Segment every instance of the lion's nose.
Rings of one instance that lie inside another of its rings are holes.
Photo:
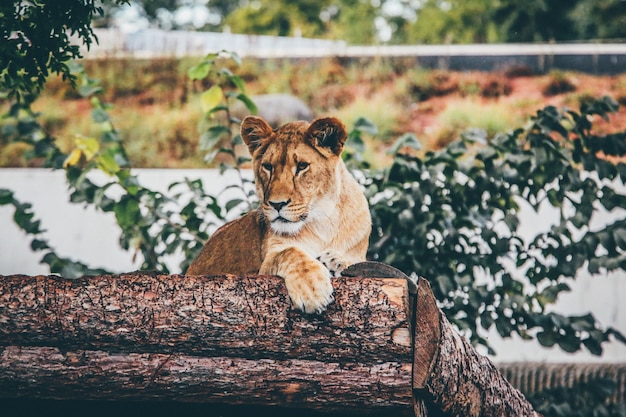
[[[288,201],[269,201],[269,204],[278,212],[280,212],[281,209],[289,204],[291,200],[286,200]]]

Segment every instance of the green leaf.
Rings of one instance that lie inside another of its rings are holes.
[[[104,109],[100,108],[96,108],[92,110],[91,114],[92,120],[96,123],[104,123],[110,121],[109,115],[108,114]]]
[[[618,330],[611,327],[609,327],[606,332],[608,335],[612,335],[614,336],[616,340],[620,341],[622,343],[626,344],[626,337],[619,331]]]
[[[13,196],[13,192],[7,189],[0,189],[0,205],[4,205],[13,203],[14,201]]]
[[[250,112],[253,116],[254,115],[258,114],[258,109],[255,103],[246,95],[242,93],[236,96],[238,100],[242,102]]]
[[[101,87],[98,85],[91,84],[87,84],[85,85],[81,85],[78,90],[79,94],[83,97],[89,97],[95,94],[99,93],[103,91]]]
[[[201,107],[203,112],[208,113],[220,104],[224,97],[222,88],[218,85],[214,85],[208,90],[201,94],[200,101],[201,99]]]
[[[120,166],[116,161],[114,155],[109,153],[105,153],[98,156],[96,159],[98,166],[102,171],[111,176],[116,174],[120,170]]]
[[[200,149],[205,151],[209,151],[213,150],[216,145],[225,137],[230,134],[230,130],[227,126],[220,125],[210,127],[210,128],[200,136]]]
[[[37,239],[34,239],[31,243],[31,248],[33,251],[37,251],[42,250],[49,249],[49,247],[46,241],[41,240]]]
[[[488,137],[487,132],[483,129],[473,128],[475,129],[469,129],[461,133],[461,139],[466,142],[474,144],[486,145],[488,143],[487,138]]]
[[[519,225],[519,221],[518,217],[514,214],[510,213],[507,213],[504,218],[504,222],[511,231],[517,231]]]
[[[545,331],[539,332],[537,335],[537,339],[541,345],[546,347],[550,347],[554,346],[557,340],[556,336],[553,332],[549,331]]]
[[[407,147],[411,148],[415,150],[421,150],[421,144],[416,136],[412,133],[405,133],[396,140],[392,146],[385,152],[389,155],[394,155],[398,153],[401,149]]]
[[[360,117],[355,121],[353,129],[371,136],[374,136],[378,134],[378,130],[375,124],[368,119],[363,117]]]
[[[574,353],[580,349],[581,340],[575,335],[568,332],[566,335],[558,338],[557,342],[560,348],[566,352],[570,353]]]
[[[188,71],[188,75],[191,80],[196,80],[203,79],[207,77],[211,69],[212,65],[212,61],[207,60],[195,66],[191,67]]]
[[[128,196],[124,196],[118,203],[114,208],[114,212],[116,219],[118,223],[122,229],[127,229],[135,225],[140,216],[139,204],[137,200]]]
[[[242,61],[240,57],[236,52],[232,51],[230,51],[229,54],[231,59],[239,66],[243,65],[242,64]]]
[[[90,137],[78,136],[75,140],[75,144],[77,148],[81,150],[85,156],[86,159],[89,160],[93,158],[95,154],[99,151],[100,147],[99,142],[95,139]]]
[[[553,189],[551,189],[547,191],[547,196],[550,203],[553,207],[560,207],[562,206],[562,202],[559,197],[557,190]]]
[[[349,134],[347,139],[346,142],[346,146],[353,149],[357,152],[361,153],[365,151],[366,147],[365,143],[363,140],[360,135],[350,134]]]
[[[603,349],[601,343],[597,340],[592,338],[588,338],[584,340],[583,341],[583,345],[594,355],[598,356],[602,355]]]
[[[22,204],[19,208],[17,206],[13,217],[16,224],[24,231],[29,234],[38,234],[42,232],[40,228],[40,220],[34,220],[34,214],[30,210],[30,204]]]
[[[584,316],[574,317],[570,317],[570,323],[572,328],[576,331],[590,331],[595,329],[595,318],[590,314]]]
[[[240,199],[231,199],[233,200],[229,200],[225,205],[226,212],[229,212],[234,208],[238,206],[243,203],[244,203],[244,200]]]
[[[241,92],[245,91],[245,84],[244,80],[240,77],[236,75],[231,75],[229,78],[229,79]]]

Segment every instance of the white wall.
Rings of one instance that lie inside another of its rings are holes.
[[[69,204],[66,184],[63,173],[39,169],[0,169],[0,188],[12,189],[19,200],[32,203],[34,211],[47,231],[46,236],[60,255],[82,261],[93,267],[101,267],[118,272],[128,272],[138,268],[139,262],[132,262],[132,253],[121,251],[117,242],[119,234],[113,215],[109,213],[98,213],[93,208]],[[620,271],[609,275],[592,277],[582,274],[576,282],[571,293],[562,296],[554,310],[566,314],[584,314],[591,311],[604,326],[612,326],[626,334],[626,294],[626,272]],[[547,350],[540,347],[536,341],[525,342],[515,338],[504,341],[493,331],[489,336],[497,353],[496,361],[588,361],[621,362],[626,361],[626,346],[615,342],[605,346],[605,354],[599,358],[583,352],[575,355],[567,355],[557,348]],[[4,206],[0,208],[0,275],[19,274],[35,275],[49,273],[44,265],[39,264],[40,254],[34,253],[29,248],[30,241],[12,222],[12,208]],[[143,185],[165,192],[166,186],[177,180],[202,178],[207,192],[217,194],[230,180],[221,176],[214,170],[171,170],[148,169],[136,170]],[[521,229],[526,238],[553,222],[555,218],[551,210],[547,209],[535,214],[532,210],[523,210]],[[593,220],[595,224],[605,223],[618,216],[624,217],[625,209],[615,213],[602,213]],[[172,267],[172,273],[181,272]]]
[[[70,203],[64,172],[41,169],[0,169],[0,187],[12,190],[19,201],[31,203],[36,217],[41,220],[50,244],[60,256],[83,262],[92,267],[99,267],[116,272],[126,272],[138,269],[142,262],[132,260],[134,254],[122,250],[118,243],[120,233],[113,214],[96,211],[93,207]],[[12,221],[12,207],[0,206],[0,232],[3,236],[0,240],[0,274],[23,274],[32,275],[49,273],[47,266],[39,263],[42,254],[30,251],[30,239],[25,236]],[[177,180],[202,178],[206,192],[216,195],[228,185],[233,183],[234,178],[222,176],[216,170],[182,170],[147,169],[137,170],[141,184],[151,189],[167,193],[167,186]],[[172,265],[171,273],[180,273],[178,265],[182,259],[173,259],[168,265]],[[91,180],[97,183],[106,179],[92,176]]]

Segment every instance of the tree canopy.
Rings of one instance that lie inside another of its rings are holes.
[[[341,39],[353,44],[389,43],[394,44],[429,43],[433,44],[446,43],[525,42],[589,40],[614,40],[626,37],[626,2],[619,0],[532,0],[525,2],[510,0],[340,0],[271,0],[208,1],[204,0],[134,0],[133,4],[138,7],[153,25],[180,28],[186,27],[184,22],[173,23],[168,17],[175,11],[203,6],[212,17],[204,26],[205,30],[230,30],[237,33],[316,37]]]
[[[0,6],[0,89],[19,95],[35,92],[41,89],[49,73],[61,74],[66,78],[73,79],[67,63],[72,59],[80,57],[79,46],[69,40],[72,35],[88,46],[94,41],[95,37],[91,28],[91,22],[94,17],[103,14],[103,9],[97,0],[40,0],[33,3],[19,0],[5,0]],[[121,4],[128,3],[128,0],[110,0],[109,3]]]

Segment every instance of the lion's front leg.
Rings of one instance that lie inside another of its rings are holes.
[[[341,272],[353,263],[345,259],[340,255],[333,251],[328,250],[324,252],[317,258],[326,268],[329,272],[332,277],[337,277],[341,276]]]
[[[281,251],[273,253],[268,253],[260,269],[260,274],[278,275],[284,279],[289,295],[295,307],[307,313],[321,313],[334,300],[332,286],[329,272],[322,263],[314,259],[297,247],[289,247]]]

